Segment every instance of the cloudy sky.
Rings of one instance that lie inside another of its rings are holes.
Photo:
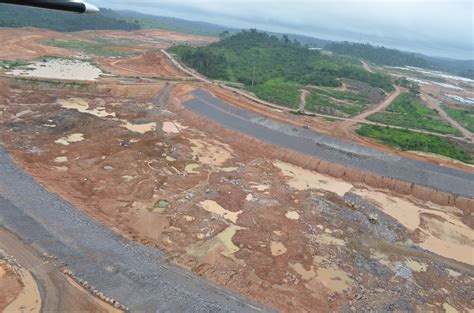
[[[240,28],[256,28],[264,30],[302,34],[327,39],[369,42],[375,44],[432,55],[468,59],[474,59],[474,7],[471,0],[295,0],[147,0],[127,1],[119,0],[88,0],[98,6],[120,9],[129,9],[145,13],[202,21]]]

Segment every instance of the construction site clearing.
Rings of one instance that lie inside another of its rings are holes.
[[[176,67],[160,50],[175,44],[203,45],[216,39],[155,30],[132,32],[103,31],[66,34],[36,29],[1,29],[0,59],[39,62],[28,71],[0,70],[0,129],[2,144],[19,167],[48,190],[127,238],[164,252],[168,261],[269,308],[284,312],[370,311],[471,312],[474,308],[472,301],[474,266],[473,240],[474,170],[470,165],[443,159],[436,156],[397,151],[356,135],[355,124],[315,117],[299,116],[255,102],[218,84],[203,82]],[[335,137],[342,148],[333,153],[342,153],[348,140],[372,152],[354,152],[348,157],[373,159],[421,162],[439,172],[440,186],[421,175],[415,181],[337,162],[339,157],[323,160],[256,137],[213,119],[191,105],[201,92],[246,112],[268,129],[284,124],[305,132],[304,126],[317,133]],[[28,292],[31,312],[39,312],[41,299],[27,269],[30,264],[16,264],[5,255],[0,263],[0,310],[11,311]],[[139,44],[122,47],[130,56],[89,56],[77,51],[47,45],[52,40],[86,40],[91,36],[100,36],[113,40],[133,40]],[[110,311],[113,307],[89,297],[70,281],[69,296],[78,291],[82,296],[76,308],[81,309],[94,307],[96,311]],[[83,67],[83,75],[73,80],[55,76],[63,70],[45,64],[52,55],[55,63]],[[57,274],[55,286],[65,286],[66,275]],[[0,229],[0,238],[14,238]],[[42,70],[39,76],[32,75],[34,68]]]

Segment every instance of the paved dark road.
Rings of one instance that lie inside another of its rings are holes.
[[[300,128],[272,120],[240,108],[228,104],[203,90],[197,90],[193,92],[194,98],[183,104],[190,110],[228,128],[263,141],[329,162],[345,165],[380,175],[423,186],[453,194],[470,198],[474,198],[474,174],[412,159],[390,155],[361,145],[323,135],[314,131]]]
[[[58,257],[65,262],[74,273],[94,285],[108,296],[129,307],[134,312],[251,312],[260,311],[263,307],[191,273],[169,264],[159,250],[146,247],[124,238],[96,222],[91,218],[53,194],[50,193],[19,169],[2,147],[0,150],[0,224],[34,247],[38,250]]]

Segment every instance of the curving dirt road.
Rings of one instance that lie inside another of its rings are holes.
[[[362,59],[358,60],[362,63],[364,69],[369,72],[371,73],[375,73],[374,72],[370,66],[364,61]]]
[[[399,86],[395,86],[395,91],[390,94],[385,100],[378,104],[373,108],[365,111],[359,115],[355,116],[351,119],[352,121],[357,122],[365,121],[366,118],[371,115],[378,112],[384,111],[387,107],[391,105],[394,100],[401,94],[402,90]]]
[[[451,126],[457,129],[462,133],[464,137],[472,139],[474,139],[473,134],[448,115],[439,104],[439,101],[423,93],[422,98],[424,100],[428,107],[436,111],[437,111],[441,118],[448,122]]]

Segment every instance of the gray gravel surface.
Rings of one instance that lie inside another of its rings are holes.
[[[8,229],[43,253],[56,256],[66,263],[73,273],[93,285],[107,296],[115,299],[135,312],[250,312],[267,309],[213,283],[168,263],[164,258],[163,253],[158,250],[141,245],[125,238],[98,223],[57,196],[49,192],[20,170],[4,149],[0,147],[0,224]]]
[[[185,102],[185,106],[192,111],[226,127],[266,142],[326,161],[351,167],[384,176],[465,197],[474,198],[474,174],[408,158],[395,156],[361,145],[321,134],[315,131],[301,128],[275,121],[241,108],[230,105],[219,99],[214,97],[206,91],[200,89],[193,92],[194,99]]]

